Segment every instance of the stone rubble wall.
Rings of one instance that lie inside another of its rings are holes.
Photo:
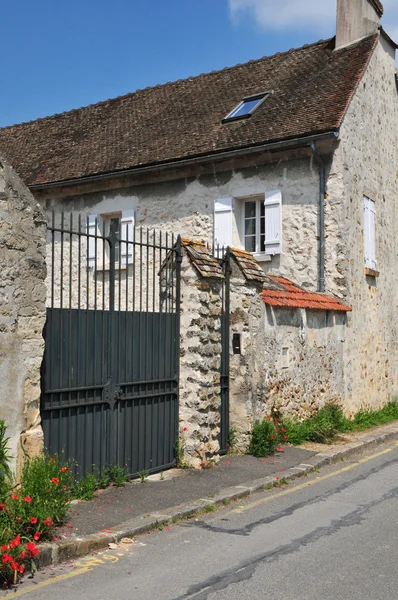
[[[218,460],[219,445],[221,393],[220,382],[221,350],[221,315],[222,309],[220,280],[201,277],[192,265],[183,250],[184,256],[182,265],[181,286],[181,335],[180,358],[180,425],[179,430],[183,453],[183,461],[192,467],[200,468]]]
[[[397,216],[398,182],[397,172],[398,156],[398,96],[395,74],[394,49],[381,37],[364,75],[359,84],[341,128],[340,143],[329,169],[326,206],[326,280],[327,292],[337,294],[353,307],[347,321],[345,364],[345,405],[350,412],[363,407],[377,408],[398,395],[398,258],[398,223]],[[364,249],[364,217],[363,198],[364,194],[375,201],[376,219],[376,253],[378,277],[370,277],[365,274]]]
[[[46,269],[45,259],[46,245],[46,225],[40,206],[10,167],[0,158],[0,270],[1,274],[0,287],[0,418],[6,422],[10,448],[13,459],[12,466],[19,472],[26,454],[33,456],[43,450],[43,436],[40,421],[40,371],[44,349],[44,342],[42,334],[46,315],[46,289],[45,285]]]
[[[230,354],[230,426],[234,430],[235,448],[241,451],[247,450],[253,422],[275,411],[284,415],[301,419],[307,417],[327,402],[344,403],[344,386],[345,314],[304,309],[289,309],[266,306],[261,297],[261,285],[246,281],[237,266],[233,262],[231,284],[231,339],[234,333],[240,334],[241,354]]]

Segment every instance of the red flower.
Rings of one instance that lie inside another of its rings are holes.
[[[282,431],[284,433],[286,433],[286,429],[282,428],[281,432]]]
[[[13,561],[12,560],[11,567],[13,571],[17,571],[19,570],[19,566],[17,562]]]
[[[13,500],[17,500],[19,499],[18,495],[14,494],[13,493],[11,497]]]
[[[277,427],[276,429],[275,429],[277,433],[279,430]]]
[[[24,559],[25,558],[27,554],[26,555],[26,551],[23,551],[20,556],[21,559]]]
[[[13,557],[9,555],[5,554],[4,554],[2,558],[3,565],[4,564],[8,563],[6,562],[11,562],[13,561]]]
[[[10,548],[15,548],[20,545],[20,535],[18,534],[15,538],[10,544]]]
[[[25,567],[22,565],[20,565],[19,570],[20,574],[23,574],[25,570]]]
[[[62,471],[63,473],[68,471],[71,470],[67,467],[62,467],[61,469],[61,473]]]
[[[33,523],[33,525],[37,524],[37,518],[35,517],[31,517],[30,521],[32,525]]]
[[[271,420],[271,416],[270,415],[266,415],[266,419],[269,420]]]
[[[275,438],[275,437],[272,433],[270,436],[271,441],[272,440],[276,439]]]
[[[5,509],[5,505],[4,503],[0,503],[0,511],[4,511]]]
[[[25,502],[30,503],[32,500],[33,499],[29,496],[26,496],[24,500]]]
[[[32,558],[39,553],[39,550],[32,541],[27,544],[27,548],[30,554],[31,559]]]
[[[50,481],[56,485],[60,484],[59,483],[59,479],[54,477],[55,478],[50,479],[52,480]]]
[[[52,524],[52,520],[49,516],[48,518],[46,518],[43,522],[44,525],[51,526]]]
[[[35,541],[38,541],[40,538],[41,534],[40,532],[36,532],[33,537]]]
[[[276,451],[281,452],[283,451],[282,447],[278,446],[276,449]]]
[[[282,439],[287,440],[288,439],[288,435],[286,435],[282,437],[284,438]]]
[[[281,479],[278,477],[276,477],[275,480],[278,481]]]
[[[51,456],[50,460],[53,464],[55,461],[56,460],[52,457]]]
[[[9,546],[7,545],[2,545],[1,548],[2,551],[4,551],[8,550]]]
[[[183,430],[185,433],[187,431],[187,427],[184,427]]]

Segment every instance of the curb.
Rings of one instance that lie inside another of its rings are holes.
[[[142,534],[150,532],[160,525],[164,525],[172,521],[194,516],[204,511],[207,505],[219,506],[241,498],[246,498],[253,494],[272,487],[275,480],[274,475],[244,483],[244,484],[224,489],[214,496],[206,497],[169,508],[149,516],[142,515],[119,525],[117,530],[110,534],[98,533],[71,540],[52,543],[39,544],[40,552],[38,563],[39,567],[55,565],[87,555],[93,552],[106,549],[110,543],[118,543],[124,537],[132,538]],[[398,424],[387,431],[365,437],[359,441],[348,443],[328,452],[319,453],[308,459],[308,462],[287,469],[284,479],[290,481],[310,473],[319,468],[336,463],[354,454],[366,451],[380,444],[398,439]]]

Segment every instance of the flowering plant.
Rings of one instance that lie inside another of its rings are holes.
[[[60,463],[58,457],[41,456],[28,460],[24,465],[20,485],[11,489],[11,483],[7,492],[0,497],[0,583],[6,586],[16,583],[26,569],[35,570],[34,558],[39,554],[39,550],[36,546],[36,542],[49,540],[53,539],[55,527],[66,523],[70,492],[73,482],[72,474],[69,467]]]

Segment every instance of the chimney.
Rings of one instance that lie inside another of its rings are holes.
[[[337,0],[337,17],[336,40],[336,49],[351,44],[360,39],[377,31],[380,24],[380,20],[384,10],[380,0]]]

